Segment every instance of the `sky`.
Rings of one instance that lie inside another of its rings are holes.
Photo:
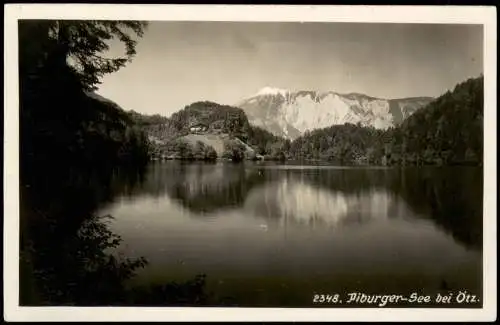
[[[159,21],[150,23],[143,37],[137,41],[137,53],[132,62],[120,70],[103,78],[98,93],[114,101],[126,110],[134,110],[142,113],[168,116],[196,101],[207,100],[222,104],[233,105],[267,87],[301,90],[334,91],[341,93],[355,92],[381,98],[399,98],[421,96],[437,97],[469,77],[476,77],[483,73],[483,30],[481,25],[404,24],[356,23],[244,22],[167,22]],[[110,54],[120,53],[123,47],[117,42],[113,42]]]

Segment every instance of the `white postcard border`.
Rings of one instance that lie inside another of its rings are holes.
[[[8,321],[229,321],[243,320],[250,321],[422,321],[496,321],[497,289],[496,268],[496,124],[496,8],[477,6],[287,6],[267,5],[263,6],[231,5],[162,5],[41,4],[10,4],[5,6],[4,50],[4,219],[4,319]],[[19,188],[18,62],[17,19],[102,19],[119,20],[234,21],[304,21],[387,23],[480,24],[484,26],[484,79],[485,99],[484,122],[484,206],[483,239],[484,305],[482,309],[370,308],[220,308],[209,307],[197,308],[101,307],[22,307],[18,306],[19,288]]]

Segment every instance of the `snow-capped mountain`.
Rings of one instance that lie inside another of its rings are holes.
[[[385,129],[399,124],[418,109],[429,103],[434,98],[426,97],[420,97],[396,99],[382,99],[356,93],[340,94],[335,92],[299,91],[292,91],[278,88],[265,87],[236,105],[244,110],[252,124],[259,126],[275,134],[292,139],[296,138],[306,131],[346,123],[360,124],[364,126],[372,126],[379,129]]]

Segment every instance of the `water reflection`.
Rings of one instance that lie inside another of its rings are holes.
[[[208,287],[214,295],[214,305],[267,306],[310,306],[310,294],[320,291],[345,292],[357,290],[378,293],[409,293],[417,289],[430,294],[447,290],[467,289],[480,295],[482,266],[481,251],[481,171],[473,169],[371,169],[315,167],[216,164],[208,165],[199,164],[185,165],[175,162],[150,165],[144,181],[132,195],[122,195],[99,210],[117,217],[111,228],[124,239],[118,251],[127,256],[146,256],[150,264],[138,274],[137,284],[160,283],[168,279],[186,279],[200,272],[207,273]],[[450,195],[462,199],[458,203]]]
[[[250,211],[263,218],[271,220],[279,219],[281,225],[285,222],[302,226],[309,225],[315,227],[327,227],[331,228],[340,227],[344,225],[357,224],[384,219],[390,217],[389,210],[390,206],[397,204],[390,193],[375,189],[369,189],[360,193],[346,193],[339,190],[333,190],[323,187],[314,186],[301,175],[288,174],[280,180],[255,188],[249,195],[245,203],[244,209]]]
[[[117,195],[132,196],[144,185],[144,169],[140,168],[112,170],[87,170],[54,165],[38,171],[27,177],[27,173],[22,174],[20,222],[20,305],[37,306],[43,305],[54,306],[134,305],[203,304],[206,298],[204,290],[204,277],[197,277],[184,283],[166,283],[139,289],[129,287],[128,282],[133,279],[138,269],[144,268],[149,262],[142,256],[132,257],[114,254],[123,239],[108,227],[114,216],[100,213],[97,207],[113,202]]]
[[[265,227],[277,227],[284,224],[309,225],[317,227],[336,227],[397,218],[413,219],[417,218],[428,219],[440,228],[449,233],[462,245],[479,250],[482,246],[482,170],[474,168],[450,168],[370,169],[350,168],[344,169],[323,167],[319,168],[298,169],[293,166],[283,166],[216,164],[186,164],[170,162],[150,165],[143,183],[129,196],[136,199],[141,196],[152,197],[170,202],[168,210],[177,206],[187,209],[190,217],[222,217],[234,212],[262,219]],[[169,213],[174,217],[185,212]]]
[[[455,168],[421,169],[415,168],[405,173],[399,173],[399,182],[393,185],[393,190],[398,192],[419,216],[430,219],[452,235],[456,240],[470,248],[481,250],[482,246],[483,212],[483,168],[475,168],[457,167]]]
[[[255,164],[187,164],[169,162],[149,165],[144,171],[105,173],[92,176],[76,172],[54,181],[48,174],[43,186],[22,188],[22,246],[21,271],[28,275],[23,276],[21,298],[24,304],[202,305],[283,306],[308,306],[311,293],[324,290],[336,291],[361,290],[379,293],[410,292],[416,288],[427,292],[468,288],[477,292],[481,289],[482,170],[472,168],[414,169],[299,168],[291,166],[271,166]],[[205,279],[196,274],[208,274],[210,294],[205,291]],[[43,294],[37,301],[29,290],[30,286]],[[107,224],[99,216],[114,216]]]
[[[257,170],[246,169],[244,165],[168,162],[163,164],[153,164],[148,167],[147,181],[133,193],[129,193],[129,197],[134,198],[143,195],[159,198],[165,195],[193,211],[200,214],[209,213],[242,205],[249,191],[256,185],[265,181]]]
[[[127,174],[133,177],[127,179],[120,175],[121,183],[115,183],[113,189],[109,186],[113,177],[112,170],[89,171],[72,169],[65,166],[46,166],[43,171],[33,172],[29,178],[23,173],[21,192],[21,210],[20,220],[21,224],[20,261],[21,278],[20,285],[20,304],[25,305],[68,305],[81,304],[88,305],[115,302],[123,298],[123,282],[130,277],[136,268],[143,266],[145,260],[119,260],[106,253],[107,249],[118,245],[121,239],[107,227],[105,216],[93,214],[103,202],[111,202],[116,192],[120,193],[124,183],[138,185],[136,177],[139,170]]]

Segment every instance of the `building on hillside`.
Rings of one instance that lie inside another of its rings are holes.
[[[190,126],[190,132],[194,133],[205,132],[209,129],[208,128],[207,126],[203,124],[198,123]]]

